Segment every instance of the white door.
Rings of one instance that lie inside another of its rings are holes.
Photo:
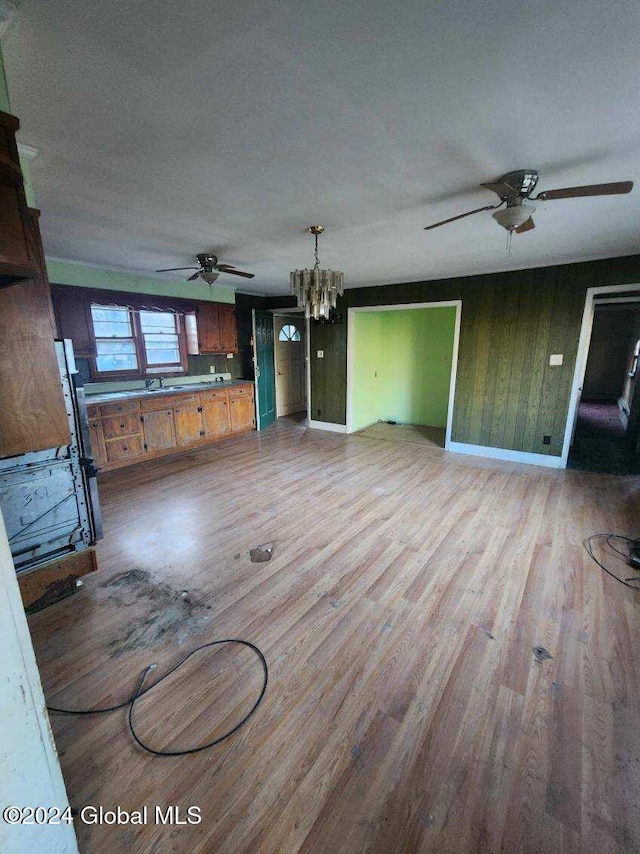
[[[282,416],[306,410],[306,370],[304,333],[305,335],[304,317],[295,315],[274,316],[274,324],[277,416]]]

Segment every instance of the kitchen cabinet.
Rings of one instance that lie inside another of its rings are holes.
[[[19,127],[19,119],[0,111],[0,287],[4,288],[37,276],[40,268],[36,252],[30,234],[31,224],[25,194],[15,135]]]
[[[229,400],[231,428],[233,432],[242,432],[255,426],[255,410],[253,394],[236,394],[230,395]]]
[[[200,446],[255,429],[254,387],[248,382],[227,388],[197,392],[147,393],[141,391],[138,397],[106,402],[91,403],[89,397],[87,406],[92,450],[96,465],[105,471]]]
[[[201,354],[238,352],[235,306],[226,304],[208,303],[199,303],[197,311],[198,343],[199,350]]]
[[[203,429],[206,437],[216,438],[231,434],[231,427],[229,413],[229,402],[227,393],[214,393],[201,395],[202,403]]]
[[[144,432],[144,449],[148,452],[152,452],[176,447],[177,443],[176,430],[173,410],[170,408],[155,411],[147,412],[142,416]]]
[[[58,337],[72,339],[75,357],[94,357],[96,353],[90,309],[90,302],[83,291],[67,287],[58,288],[53,286],[51,290],[57,328]]]

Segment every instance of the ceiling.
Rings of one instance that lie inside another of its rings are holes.
[[[286,294],[289,270],[313,264],[312,238],[303,229],[314,222],[326,225],[320,246],[321,265],[344,271],[346,287],[420,280],[639,253],[640,249],[640,92],[636,51],[640,38],[640,4],[635,0],[485,0],[481,4],[462,0],[358,0],[306,3],[295,0],[109,0],[23,0],[2,42],[13,111],[22,119],[21,141],[40,150],[32,168],[47,256],[149,275],[157,268],[191,264],[197,252],[214,251],[222,261],[256,273],[251,283],[222,276],[219,282],[260,293]],[[510,257],[506,251],[506,234],[486,212],[431,232],[422,229],[430,223],[498,200],[478,184],[525,166],[540,171],[539,189],[632,179],[638,183],[632,195],[537,203],[536,230],[514,237]]]

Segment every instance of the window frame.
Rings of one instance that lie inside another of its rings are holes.
[[[90,333],[92,337],[94,354],[89,360],[89,372],[92,380],[106,382],[119,380],[142,379],[167,375],[182,376],[188,373],[187,345],[184,318],[183,313],[159,309],[157,313],[170,314],[174,315],[176,322],[176,330],[180,360],[180,367],[174,363],[158,364],[149,364],[147,358],[144,335],[140,317],[140,311],[153,311],[153,309],[137,308],[124,304],[89,301]],[[92,307],[101,308],[114,308],[127,309],[131,325],[132,336],[138,365],[135,369],[129,369],[113,371],[100,371],[97,366],[97,340],[108,340],[95,335],[95,330],[92,311]]]

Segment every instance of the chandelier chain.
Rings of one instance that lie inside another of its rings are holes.
[[[315,264],[314,269],[317,270],[319,269],[319,264],[318,241],[319,235],[317,232],[315,235]]]

